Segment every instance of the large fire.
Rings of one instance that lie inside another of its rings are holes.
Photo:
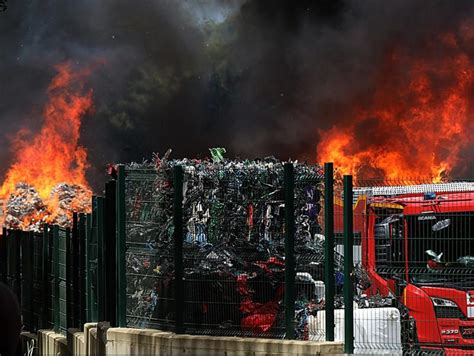
[[[458,32],[444,35],[427,44],[415,54],[399,46],[387,55],[375,81],[375,91],[363,98],[359,98],[347,115],[346,125],[319,132],[321,139],[317,148],[318,162],[332,162],[344,174],[352,174],[363,179],[382,178],[388,181],[402,181],[408,178],[429,177],[434,181],[441,181],[452,169],[463,165],[460,152],[472,144],[474,123],[471,104],[474,87],[474,67],[466,51],[474,48],[474,27],[464,24]]]
[[[91,193],[85,174],[87,166],[87,152],[79,143],[81,119],[92,106],[92,91],[84,92],[84,79],[88,76],[88,71],[73,71],[69,62],[57,66],[58,73],[52,80],[48,88],[48,100],[43,112],[44,123],[39,133],[33,136],[25,129],[21,130],[16,136],[12,145],[14,156],[13,163],[8,170],[0,189],[0,199],[3,203],[4,219],[8,226],[27,229],[33,224],[37,225],[41,222],[60,222],[63,226],[68,223],[73,210],[88,211]],[[36,207],[29,209],[20,205],[26,203]],[[8,208],[17,213],[11,213],[8,217]],[[20,206],[13,206],[16,202]]]

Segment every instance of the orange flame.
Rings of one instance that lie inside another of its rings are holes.
[[[91,194],[85,175],[87,167],[87,152],[79,143],[81,120],[84,115],[92,106],[92,91],[83,94],[83,81],[89,74],[89,70],[73,72],[70,63],[64,63],[56,67],[58,72],[48,87],[48,95],[49,99],[43,111],[44,123],[39,133],[30,139],[28,130],[24,129],[19,132],[13,141],[14,160],[7,172],[3,183],[0,188],[0,199],[5,200],[14,192],[17,183],[24,182],[34,186],[47,206],[57,204],[49,198],[53,187],[60,183],[65,183],[81,185]],[[55,206],[50,206],[47,211],[54,211]]]
[[[317,147],[317,162],[333,162],[342,174],[350,174],[364,178],[381,178],[392,180],[410,177],[430,177],[435,182],[440,181],[448,172],[462,164],[461,152],[472,143],[473,131],[470,100],[474,87],[474,69],[467,54],[461,48],[472,48],[474,37],[474,26],[464,23],[457,34],[451,33],[441,36],[436,43],[427,44],[422,57],[413,58],[413,54],[399,47],[387,56],[375,82],[375,91],[368,101],[354,105],[351,113],[347,115],[346,126],[330,128],[319,132],[321,139]]]

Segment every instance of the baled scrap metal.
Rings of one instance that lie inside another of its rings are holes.
[[[53,188],[49,197],[46,201],[42,200],[39,194],[34,187],[26,183],[17,183],[15,190],[10,196],[6,204],[5,215],[5,224],[7,228],[14,229],[40,231],[44,223],[56,224],[63,227],[70,226],[72,222],[72,216],[73,212],[85,212],[90,211],[90,192],[82,186],[75,184],[60,183]]]
[[[208,303],[209,296],[193,294],[193,303],[188,303],[189,310],[187,323],[196,325],[196,320],[191,320],[200,312],[206,314],[206,324],[221,328],[240,328],[266,332],[276,325],[279,316],[271,317],[258,311],[274,310],[277,315],[281,312],[282,296],[277,295],[283,284],[283,272],[271,270],[275,265],[268,261],[284,261],[284,222],[283,171],[284,163],[273,158],[251,161],[231,161],[222,159],[206,160],[170,160],[156,157],[154,162],[126,167],[131,175],[148,170],[154,178],[154,182],[133,182],[131,177],[127,195],[127,227],[131,233],[128,244],[135,247],[139,243],[145,243],[156,252],[152,264],[159,273],[154,277],[142,273],[129,279],[140,279],[139,283],[130,281],[128,295],[149,299],[153,293],[158,294],[158,306],[153,313],[148,308],[140,308],[141,313],[135,320],[162,320],[171,318],[169,311],[159,307],[161,300],[156,281],[164,278],[172,281],[173,275],[172,210],[172,171],[174,166],[181,165],[185,173],[183,191],[185,276],[187,281],[199,281],[211,293],[218,290],[221,297],[230,303]],[[293,162],[296,176],[300,178],[295,189],[296,245],[297,255],[306,256],[299,261],[297,257],[298,269],[321,263],[323,256],[323,242],[315,240],[315,234],[320,234],[320,186],[322,182],[322,168]],[[242,275],[248,276],[249,289],[253,291],[251,297],[236,294],[237,278]],[[143,202],[148,194],[152,195],[151,206],[146,207]],[[144,208],[155,212],[143,219]],[[132,286],[140,286],[144,293],[136,293]],[[275,302],[278,308],[267,308],[262,306]],[[258,325],[260,319],[264,323],[264,327]],[[268,320],[273,321],[269,329]],[[156,233],[151,233],[156,225]],[[134,314],[137,310],[128,312]]]
[[[55,210],[50,213],[53,215],[53,223],[57,224],[63,227],[71,226],[72,222],[72,216],[74,212],[90,212],[91,208],[91,192],[87,189],[80,185],[76,184],[60,183],[55,186],[51,191],[49,201],[56,202],[55,206]]]
[[[10,196],[6,204],[5,215],[5,224],[8,229],[18,229],[25,230],[30,229],[33,231],[39,231],[43,217],[46,213],[46,207],[43,202],[43,201],[34,187],[26,183],[18,183],[15,187],[15,191]]]
[[[283,268],[275,269],[276,264],[269,261],[284,261],[284,232],[283,163],[272,158],[257,161],[197,160],[170,160],[166,157],[149,164],[133,165],[127,168],[131,174],[127,195],[127,214],[130,246],[144,245],[150,252],[144,261],[139,257],[144,253],[130,248],[128,262],[135,271],[129,275],[128,294],[136,301],[129,306],[136,305],[128,313],[135,316],[130,324],[148,327],[154,322],[172,322],[174,316],[172,306],[174,279],[172,207],[173,201],[172,171],[174,166],[181,165],[185,173],[183,190],[185,279],[187,286],[186,321],[188,325],[206,325],[217,330],[248,331],[252,334],[265,334],[282,326],[282,304]],[[322,290],[324,238],[320,233],[321,170],[317,167],[295,164],[296,187],[295,192],[295,246],[298,275],[310,276],[297,281],[297,336],[307,338],[307,318],[325,307]],[[362,292],[370,286],[370,280],[362,266],[355,266],[354,271],[357,292],[354,301],[361,307],[382,307],[394,304],[394,298],[366,297]],[[343,281],[343,256],[335,251],[336,285]],[[147,170],[154,179],[136,179],[135,173],[143,175]],[[336,294],[335,308],[343,308],[343,297]]]

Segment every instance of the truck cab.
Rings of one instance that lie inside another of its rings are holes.
[[[401,306],[406,307],[416,326],[416,347],[433,351],[438,350],[445,354],[474,354],[474,183],[449,183],[402,187],[359,188],[355,195],[359,197],[354,210],[354,229],[360,235],[361,263],[373,284],[364,292],[369,295],[396,296]]]

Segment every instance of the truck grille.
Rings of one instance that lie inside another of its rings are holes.
[[[447,318],[460,319],[464,319],[464,315],[459,308],[455,307],[441,307],[437,306],[439,307],[435,307],[435,311],[437,319],[438,318]]]

